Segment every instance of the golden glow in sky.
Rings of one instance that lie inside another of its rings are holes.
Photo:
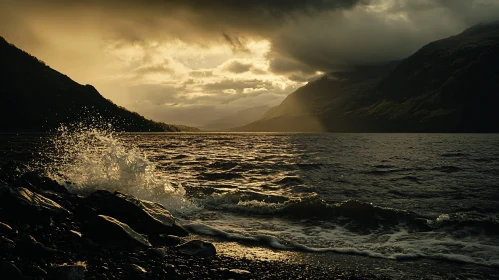
[[[289,93],[328,72],[355,68],[356,66],[391,61],[405,58],[426,43],[452,35],[476,23],[499,18],[499,4],[497,0],[464,0],[448,1],[426,0],[300,0],[277,1],[259,0],[245,1],[215,0],[211,1],[193,0],[126,0],[69,0],[0,0],[0,36],[82,84],[92,84],[105,97],[118,104],[157,121],[198,126],[202,126],[214,120],[253,107],[278,105]]]

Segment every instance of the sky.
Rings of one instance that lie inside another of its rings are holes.
[[[499,0],[223,0],[0,0],[0,36],[42,60],[55,69],[69,76],[78,83],[94,85],[103,96],[118,104],[152,119],[169,123],[202,126],[241,110],[261,105],[276,106],[290,93],[327,72],[354,69],[357,65],[376,64],[405,58],[429,42],[456,34],[477,23],[499,20]]]

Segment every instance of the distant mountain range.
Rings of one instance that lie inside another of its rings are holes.
[[[229,115],[218,119],[206,125],[201,127],[204,130],[210,130],[214,131],[227,130],[231,128],[241,126],[246,124],[256,119],[259,119],[263,117],[265,112],[267,112],[270,107],[265,105],[261,106],[257,106],[248,108],[241,110]]]
[[[358,67],[354,71],[330,73],[290,94],[281,104],[268,110],[262,118],[244,126],[232,130],[237,131],[310,131],[351,132],[499,132],[499,22],[480,24],[470,28],[458,35],[430,43],[411,56],[399,62],[393,62],[382,65]]]
[[[191,131],[197,129],[188,127],[172,125],[148,120],[138,114],[116,105],[109,100],[104,98],[92,85],[80,85],[64,75],[49,67],[43,62],[23,51],[8,43],[4,38],[0,37],[0,132],[43,131],[48,131],[58,127],[62,124],[67,124],[95,119],[100,119],[107,124],[111,124],[113,128],[119,131],[179,131],[184,130]]]

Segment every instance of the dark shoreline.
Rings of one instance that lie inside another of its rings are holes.
[[[148,218],[147,209],[134,207],[142,203],[135,198],[124,194],[99,191],[88,197],[71,194],[62,186],[48,178],[34,172],[27,172],[22,164],[10,163],[0,164],[0,269],[5,279],[403,279],[482,279],[499,278],[499,273],[494,268],[470,264],[426,259],[406,260],[388,260],[348,254],[322,253],[304,253],[274,250],[256,246],[247,246],[214,238],[186,234],[180,229],[168,228],[168,222],[158,222],[154,218],[147,224],[145,220],[137,222],[133,217]],[[112,228],[108,231],[101,227],[109,225],[95,222],[96,215],[108,215],[131,226],[153,245],[130,245],[137,240],[120,229]],[[204,248],[197,248],[186,253],[181,245],[193,240],[203,240]],[[153,205],[158,212],[167,211],[159,205]],[[115,208],[125,211],[113,213]],[[161,234],[162,229],[166,231],[167,236]],[[209,250],[216,247],[216,253]]]
[[[344,270],[338,267],[309,264],[291,263],[280,260],[259,260],[234,257],[207,251],[207,255],[197,254],[201,251],[185,251],[181,245],[191,240],[192,236],[183,238],[152,233],[153,227],[161,224],[150,225],[151,232],[141,236],[150,239],[152,246],[142,246],[131,242],[135,241],[133,236],[116,227],[107,229],[108,224],[96,224],[94,220],[102,211],[107,214],[105,207],[99,203],[120,202],[125,207],[132,207],[127,215],[143,215],[139,212],[134,213],[133,202],[138,203],[133,197],[101,191],[91,198],[71,194],[63,187],[50,179],[31,172],[25,173],[19,172],[20,168],[14,164],[3,164],[0,168],[0,266],[4,279],[329,279],[338,277],[342,279],[382,279],[373,275],[366,275]],[[182,231],[178,231],[180,236],[185,235]]]

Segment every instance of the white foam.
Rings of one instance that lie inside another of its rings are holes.
[[[142,199],[160,203],[174,213],[187,215],[191,211],[195,211],[198,207],[185,199],[185,191],[180,183],[175,186],[161,175],[156,169],[156,165],[148,159],[146,154],[135,146],[123,142],[117,138],[115,133],[110,130],[105,130],[81,126],[70,130],[65,127],[61,127],[58,134],[53,140],[56,153],[52,156],[54,160],[51,165],[46,169],[49,176],[67,187],[70,192],[86,195],[96,190],[118,191],[132,195]]]
[[[208,220],[198,220],[185,226],[191,231],[198,234],[218,237],[224,240],[237,241],[243,244],[250,242],[274,249],[322,253],[334,253],[349,254],[396,260],[406,260],[422,258],[460,262],[491,266],[499,266],[499,243],[490,237],[464,237],[456,238],[447,233],[441,232],[410,232],[403,228],[390,232],[379,231],[364,235],[354,233],[342,227],[324,224],[324,226],[308,226],[299,222],[286,221],[270,217],[266,218],[244,217],[227,214],[219,214],[216,219]]]

